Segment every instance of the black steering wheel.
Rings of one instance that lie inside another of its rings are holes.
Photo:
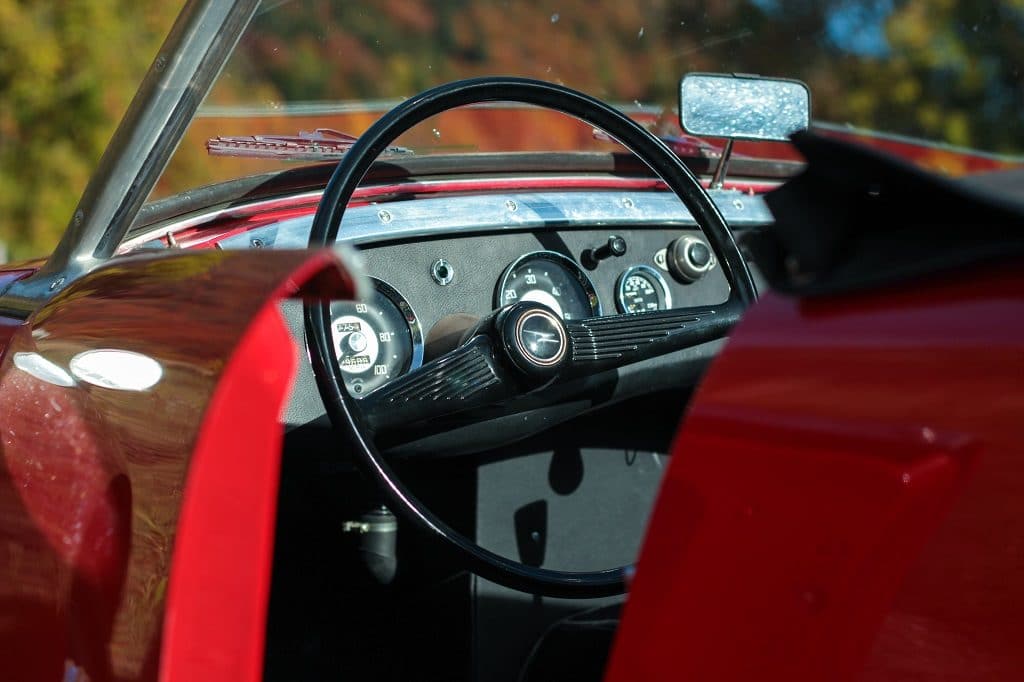
[[[569,114],[604,131],[632,151],[656,173],[690,210],[718,257],[730,285],[730,298],[722,305],[608,316],[568,322],[537,303],[516,303],[497,310],[478,324],[458,347],[358,400],[348,395],[333,346],[328,304],[311,304],[306,307],[306,336],[319,388],[333,427],[348,437],[357,464],[378,485],[389,507],[409,522],[438,537],[457,551],[472,571],[489,580],[522,591],[562,597],[593,597],[624,593],[626,567],[588,572],[571,572],[532,567],[488,551],[443,523],[404,486],[374,443],[374,432],[413,421],[428,421],[537,392],[556,383],[579,378],[723,337],[756,298],[756,289],[745,262],[720,212],[694,175],[666,145],[616,109],[582,93],[547,82],[509,77],[486,77],[455,82],[430,89],[403,102],[377,121],[346,153],[327,184],[312,225],[310,248],[333,245],[349,200],[378,155],[401,134],[431,116],[459,106],[494,101],[526,103]],[[545,344],[529,342],[543,337]]]

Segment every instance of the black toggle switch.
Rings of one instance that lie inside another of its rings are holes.
[[[610,257],[622,257],[627,251],[627,246],[625,240],[620,236],[612,234],[604,245],[591,249],[585,250],[581,255],[581,263],[589,269],[595,269],[601,260],[604,260]]]

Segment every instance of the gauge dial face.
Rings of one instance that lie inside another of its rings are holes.
[[[495,295],[495,306],[499,307],[522,301],[532,301],[546,306],[565,320],[583,319],[601,314],[599,301],[592,283],[586,275],[574,261],[556,252],[540,251],[522,256],[507,267],[498,284]]]
[[[374,292],[370,300],[359,302],[351,301],[335,302],[330,305],[332,335],[336,357],[343,374],[346,387],[352,396],[359,398],[382,386],[389,381],[422,364],[423,348],[419,324],[410,306],[398,292],[381,280],[374,280]]]
[[[666,283],[662,276],[653,268],[643,265],[639,265],[628,268],[620,275],[617,287],[617,306],[622,313],[636,313],[669,309],[671,305],[671,296]]]

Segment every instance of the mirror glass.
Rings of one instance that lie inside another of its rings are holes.
[[[757,140],[787,140],[790,134],[808,127],[810,116],[810,95],[805,83],[792,80],[716,74],[689,74],[682,79],[680,86],[680,120],[683,130],[692,135]]]

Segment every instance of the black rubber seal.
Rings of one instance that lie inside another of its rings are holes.
[[[810,132],[795,133],[791,141],[808,161],[805,171],[765,197],[776,224],[751,236],[746,244],[773,289],[798,297],[821,297],[865,291],[1024,255],[1024,201],[1003,186],[1008,179],[1024,185],[1024,173],[1013,171],[965,181],[938,176],[879,150]]]

